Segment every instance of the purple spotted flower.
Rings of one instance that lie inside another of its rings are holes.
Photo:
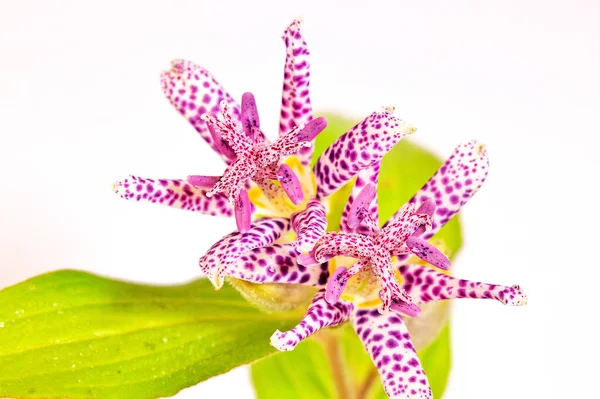
[[[300,207],[278,215],[257,220],[244,232],[233,232],[214,244],[200,260],[199,264],[202,270],[218,289],[222,286],[224,277],[228,276],[255,283],[294,283],[314,285],[324,284],[328,276],[327,265],[323,265],[322,270],[301,266],[296,263],[296,259],[300,254],[310,251],[323,236],[327,227],[326,212],[328,205],[328,196],[363,171],[370,170],[380,163],[384,155],[407,134],[413,133],[415,129],[393,115],[391,106],[373,113],[340,137],[319,157],[308,179],[313,185],[306,184],[309,199]],[[261,199],[253,199],[253,204],[261,206]],[[288,237],[291,232],[296,234],[295,240]]]
[[[256,206],[272,209],[277,214],[288,214],[290,209],[304,201],[304,189],[298,175],[298,169],[307,169],[312,156],[311,141],[326,127],[326,120],[321,117],[314,119],[309,94],[309,52],[300,30],[300,23],[297,19],[286,28],[283,35],[286,51],[280,125],[280,137],[271,144],[261,131],[255,99],[250,92],[243,95],[240,107],[207,70],[189,61],[181,60],[173,61],[171,70],[163,73],[161,79],[163,92],[172,104],[194,127],[200,135],[221,156],[228,166],[223,176],[190,176],[186,179],[152,179],[132,176],[114,184],[115,192],[125,199],[153,202],[212,215],[231,216],[235,213],[238,229],[246,232],[249,228],[253,207],[250,200],[254,197]],[[247,188],[253,193],[249,198]]]
[[[271,344],[281,351],[291,351],[299,342],[323,328],[338,325],[349,320],[366,348],[380,374],[386,393],[392,398],[432,398],[431,390],[408,331],[406,317],[419,317],[419,305],[456,298],[484,298],[495,299],[507,305],[524,305],[528,300],[518,285],[510,287],[476,282],[455,278],[440,270],[448,267],[448,262],[444,255],[426,241],[442,227],[473,195],[483,183],[487,175],[488,163],[487,152],[483,146],[474,141],[460,146],[423,188],[379,230],[378,225],[377,202],[373,184],[377,182],[377,166],[361,172],[342,217],[342,232],[327,233],[320,239],[312,252],[298,258],[296,263],[286,259],[286,273],[308,273],[312,276],[322,271],[327,261],[333,273],[329,278],[318,281],[321,288],[313,299],[305,316],[297,326],[286,332],[276,331],[271,338]],[[336,261],[338,255],[355,258],[353,265],[348,269]],[[317,266],[302,265],[316,262]],[[281,266],[275,272],[282,274]],[[276,250],[264,248],[263,252]]]

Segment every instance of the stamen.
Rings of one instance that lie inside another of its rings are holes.
[[[279,168],[279,172],[277,173],[277,177],[280,182],[283,189],[293,203],[297,205],[304,201],[304,196],[300,182],[298,178],[291,168],[286,164],[281,164]]]
[[[282,162],[283,156],[295,154],[303,147],[311,146],[311,141],[327,126],[327,121],[322,117],[312,120],[302,127],[297,127],[282,136],[272,144],[267,141],[260,131],[260,122],[254,96],[250,93],[245,93],[242,97],[241,116],[241,124],[236,118],[226,101],[221,101],[220,105],[222,111],[218,118],[206,113],[202,115],[202,119],[206,121],[216,143],[220,143],[224,147],[228,146],[234,153],[234,161],[219,180],[206,178],[192,177],[193,182],[205,185],[212,180],[214,184],[205,196],[209,197],[223,191],[236,206],[236,215],[245,218],[245,212],[250,207],[244,206],[246,195],[238,201],[238,196],[241,190],[246,188],[250,180],[254,181],[262,189],[273,203],[272,193],[284,192],[296,206],[304,201],[304,194],[298,178],[291,168]],[[281,183],[281,187],[270,189],[274,185],[267,180],[277,180]],[[239,219],[240,226],[246,226],[246,221]]]
[[[205,176],[195,175],[191,175],[186,178],[190,184],[196,187],[205,188],[209,188],[214,186],[221,178],[220,176]]]
[[[436,206],[435,202],[430,199],[428,199],[422,203],[419,207],[415,213],[418,214],[424,214],[429,216],[432,217],[434,213]],[[425,233],[427,230],[426,226],[420,226],[413,234],[413,236],[419,236]]]
[[[377,193],[375,185],[371,184],[367,184],[360,192],[354,200],[352,204],[350,209],[347,223],[349,228],[353,229],[357,228],[362,220],[369,214],[370,210],[370,205]]]
[[[309,122],[302,128],[298,131],[296,137],[297,142],[310,142],[327,127],[327,120],[323,117],[319,117],[314,119]]]
[[[304,266],[308,266],[319,265],[320,263],[316,260],[315,256],[314,251],[304,254],[300,254],[297,259],[297,263],[300,265]]]
[[[415,255],[421,259],[443,270],[449,270],[451,265],[449,259],[439,250],[435,246],[424,240],[413,235],[406,240],[406,245],[411,251]]]
[[[217,149],[230,160],[234,160],[236,157],[236,155],[232,148],[228,145],[227,141],[222,138],[220,131],[216,130],[214,126],[210,123],[206,123],[208,129]]]
[[[250,227],[251,221],[251,205],[249,199],[247,190],[241,190],[239,194],[235,203],[235,217],[237,226],[239,231],[243,233],[248,231]]]
[[[329,278],[327,282],[325,300],[330,304],[335,304],[338,302],[341,295],[344,290],[348,280],[347,273],[347,268],[342,266],[337,268],[334,272]]]
[[[418,317],[421,313],[421,309],[414,303],[408,303],[400,301],[393,301],[389,309],[399,314],[404,315],[411,317]]]
[[[258,133],[260,124],[259,117],[256,104],[255,99],[252,93],[248,92],[242,95],[241,112],[241,119],[244,130],[246,134],[250,139],[254,141],[259,135]]]

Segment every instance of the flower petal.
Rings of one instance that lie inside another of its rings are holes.
[[[511,287],[499,285],[476,282],[460,279],[438,272],[430,267],[412,264],[399,266],[399,270],[404,279],[403,288],[412,296],[415,303],[419,304],[442,300],[461,298],[496,299],[506,305],[519,306],[527,304],[527,296],[517,284]]]
[[[223,283],[222,279],[230,266],[239,259],[241,255],[255,248],[268,246],[272,244],[290,229],[290,223],[288,219],[282,218],[263,218],[255,221],[250,227],[247,232],[243,233],[237,231],[229,234],[213,245],[204,256],[200,259],[199,264],[203,272],[211,281],[217,289],[221,288]]]
[[[348,319],[353,308],[353,304],[340,302],[334,305],[329,304],[325,299],[325,290],[321,289],[314,297],[302,321],[294,328],[286,332],[276,331],[271,338],[271,345],[281,351],[289,351],[294,349],[299,342],[323,328],[338,325],[344,322]]]
[[[436,205],[436,209],[432,217],[432,228],[421,237],[427,240],[440,230],[478,190],[484,182],[488,174],[489,162],[487,151],[481,143],[474,140],[458,146],[450,157],[435,174],[419,191],[409,202],[420,205],[428,199],[433,199]]]
[[[315,245],[323,236],[327,227],[327,222],[325,208],[320,201],[314,199],[309,201],[305,210],[293,214],[291,218],[292,228],[297,233],[296,248],[301,254],[312,250]]]
[[[346,233],[328,232],[323,238],[319,244],[315,248],[315,259],[320,263],[325,262],[336,256],[345,256],[357,258],[370,258],[375,250],[375,247],[372,240],[367,237],[360,234],[350,233]]]
[[[392,115],[392,108],[388,107],[381,112],[374,112],[361,122],[338,138],[320,157],[314,167],[318,190],[317,197],[321,198],[329,195],[341,187],[360,171],[380,162],[385,154],[392,148],[407,134],[414,132],[414,128]]]
[[[283,135],[297,127],[301,126],[309,122],[312,118],[312,109],[309,92],[309,84],[310,70],[309,53],[307,45],[302,35],[299,20],[294,20],[285,30],[282,37],[286,47],[286,58],[284,70],[284,76],[280,124],[280,135]],[[313,151],[312,147],[310,148],[302,148],[297,156],[304,165],[310,165]]]
[[[328,267],[326,263],[316,266],[306,267],[297,263],[297,259],[298,253],[293,244],[274,244],[270,246],[257,248],[247,252],[239,257],[235,263],[231,263],[224,271],[224,275],[255,283],[274,283],[297,284],[311,286],[324,286],[327,281],[328,275]]]
[[[161,73],[161,84],[164,93],[171,103],[194,127],[202,138],[206,140],[216,152],[220,154],[225,161],[229,160],[228,154],[221,150],[222,146],[228,147],[227,142],[216,145],[206,123],[200,116],[206,112],[214,116],[220,111],[219,103],[224,99],[230,106],[234,115],[239,119],[240,109],[235,101],[223,88],[207,70],[187,60],[174,60],[171,64],[171,70]]]
[[[206,196],[208,189],[195,187],[184,180],[170,179],[151,179],[130,175],[129,177],[114,184],[114,192],[125,199],[139,201],[144,201],[162,204],[178,208],[215,216],[225,216],[229,217],[233,215],[233,210],[231,204],[227,201],[227,197],[222,194],[215,195],[210,198]]]
[[[301,204],[304,200],[304,194],[299,179],[289,165],[283,163],[280,166],[277,176],[277,178],[281,185],[283,189],[291,201],[296,205]]]
[[[350,318],[353,326],[363,343],[379,372],[386,393],[390,398],[423,399],[432,399],[432,393],[427,378],[418,358],[415,348],[411,342],[407,327],[400,316],[393,313],[379,314],[377,310],[358,310],[354,311]]]

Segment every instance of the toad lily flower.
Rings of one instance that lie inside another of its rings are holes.
[[[116,183],[113,190],[123,198],[162,204],[211,215],[228,216],[235,215],[239,231],[248,231],[250,223],[252,208],[246,188],[249,188],[257,206],[269,210],[263,214],[289,215],[292,211],[304,209],[296,206],[304,201],[303,188],[314,185],[311,179],[309,167],[313,151],[310,142],[327,126],[324,118],[313,118],[309,92],[309,52],[300,30],[300,23],[297,19],[286,28],[283,35],[286,51],[280,125],[280,138],[270,144],[261,131],[255,99],[251,93],[244,93],[240,107],[207,70],[189,61],[181,60],[173,61],[171,70],[163,73],[161,77],[163,92],[175,108],[188,120],[201,136],[222,158],[228,166],[223,176],[189,176],[187,180],[179,179],[152,179],[133,176]],[[299,181],[297,173],[299,169],[303,181]],[[283,162],[282,157],[292,155]],[[276,179],[280,185],[271,182]]]
[[[437,248],[414,234],[431,227],[434,202],[428,198],[416,211],[414,204],[408,204],[399,211],[381,231],[372,217],[366,213],[366,207],[370,205],[376,194],[376,187],[370,183],[358,194],[349,211],[347,223],[349,228],[356,228],[362,220],[367,221],[368,235],[353,233],[326,233],[315,248],[314,255],[301,256],[297,262],[308,265],[325,263],[336,256],[346,256],[360,259],[348,270],[345,266],[338,267],[328,281],[325,299],[332,304],[337,303],[349,279],[362,271],[371,270],[377,277],[381,289],[379,294],[382,304],[380,309],[381,313],[386,313],[390,309],[409,316],[417,316],[420,312],[410,297],[399,285],[395,277],[391,257],[395,255],[413,253],[428,262],[442,269],[446,270],[450,268],[450,262]]]
[[[254,97],[251,93],[245,93],[242,98],[242,124],[236,121],[226,101],[221,102],[223,114],[221,120],[204,113],[202,116],[215,136],[219,136],[228,143],[235,155],[224,176],[188,176],[188,182],[198,188],[214,183],[214,187],[206,193],[206,197],[210,197],[216,193],[226,192],[234,205],[238,229],[243,232],[248,231],[251,217],[251,206],[245,186],[252,179],[265,193],[269,193],[271,198],[276,197],[278,187],[272,184],[269,179],[278,180],[290,200],[297,205],[303,201],[304,197],[298,177],[288,165],[281,162],[284,156],[294,154],[304,147],[310,147],[312,141],[326,126],[326,120],[322,117],[311,120],[306,126],[298,127],[283,135],[271,145],[259,131],[259,120]]]
[[[323,272],[325,263],[308,267],[299,263],[325,262],[329,259],[329,267],[335,270],[326,283],[323,278],[314,284],[314,278],[303,278],[307,282],[322,287],[313,299],[304,318],[296,327],[286,332],[276,331],[271,338],[271,344],[281,351],[291,351],[299,342],[323,328],[338,325],[349,319],[379,371],[387,396],[395,398],[432,398],[432,393],[414,347],[403,315],[418,317],[418,306],[432,302],[457,298],[472,298],[495,299],[507,305],[525,305],[528,300],[518,285],[510,287],[458,279],[428,266],[406,259],[406,254],[411,253],[440,268],[448,267],[447,259],[426,241],[434,234],[474,195],[487,176],[488,163],[487,152],[483,146],[473,141],[459,147],[417,194],[379,230],[375,191],[369,182],[377,182],[377,168],[372,168],[357,179],[343,217],[344,232],[326,234],[316,245],[314,251],[301,257],[299,262],[287,258],[263,260],[271,271],[264,280],[272,281],[285,270],[286,274],[303,273],[313,277]],[[338,254],[359,259],[349,270],[343,267],[336,268],[335,258]],[[260,250],[265,253],[278,251],[276,246]],[[390,253],[399,255],[395,261],[389,259]],[[364,234],[352,232],[359,228]],[[394,294],[391,301],[388,292]]]
[[[302,252],[310,251],[326,231],[326,197],[349,181],[356,175],[380,162],[385,154],[407,134],[413,133],[415,129],[394,116],[390,106],[379,112],[375,112],[341,136],[321,155],[314,167],[314,180],[317,184],[308,192],[315,197],[307,202],[304,210],[291,214],[290,220],[286,217],[264,218],[257,221],[245,232],[235,232],[225,237],[210,248],[206,255],[200,259],[200,267],[218,289],[223,285],[223,277],[228,276],[255,283],[280,282],[307,284],[323,283],[327,277],[327,273],[316,272],[313,276],[314,270],[302,267],[297,271],[287,275],[285,265],[282,274],[278,274],[272,266],[266,267],[270,263],[269,256],[274,256],[278,261],[285,259],[289,266],[296,265],[295,259]],[[295,243],[285,240],[292,227],[297,236]],[[277,241],[277,245],[263,248]]]

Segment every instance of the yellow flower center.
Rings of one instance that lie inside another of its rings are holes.
[[[249,199],[257,207],[257,214],[262,216],[281,217],[289,218],[294,213],[305,209],[307,204],[316,194],[316,180],[311,168],[303,165],[296,156],[289,156],[284,161],[294,172],[298,176],[304,195],[304,201],[297,205],[293,204],[289,198],[285,195],[278,197],[276,201],[271,200],[259,187],[255,185],[248,191]],[[275,185],[280,186],[279,182],[273,181]]]

